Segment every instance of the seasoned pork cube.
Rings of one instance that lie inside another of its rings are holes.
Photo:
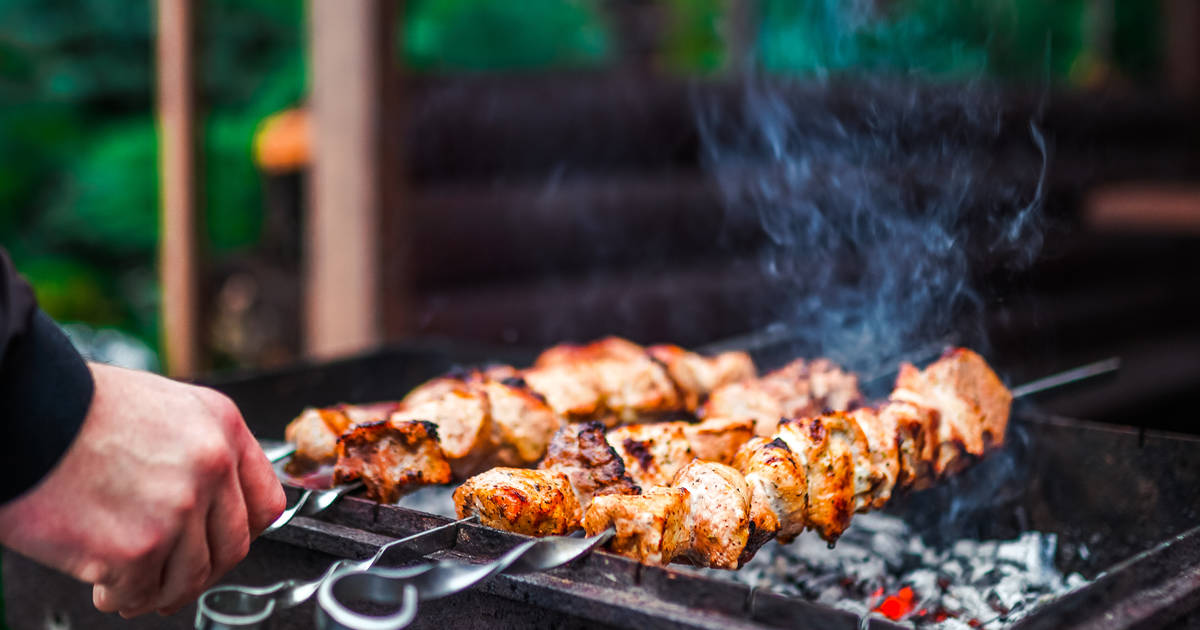
[[[882,508],[891,497],[892,492],[896,485],[900,467],[898,429],[895,416],[891,414],[882,414],[869,407],[863,407],[853,411],[848,414],[862,430],[867,439],[870,463],[874,477],[877,481],[870,493],[869,506],[874,509]]]
[[[495,451],[487,458],[489,464],[514,466],[532,465],[542,458],[551,439],[562,423],[560,417],[546,404],[545,400],[528,388],[523,379],[512,377],[499,381],[484,377],[479,385],[483,390],[488,400],[493,434],[490,440]]]
[[[934,482],[933,465],[936,458],[936,446],[933,441],[937,433],[937,412],[928,408],[897,400],[891,400],[880,406],[878,413],[881,423],[887,426],[894,426],[897,434],[899,467],[895,487],[922,489],[926,488]]]
[[[892,398],[935,410],[938,414],[936,442],[938,449],[934,464],[935,472],[940,475],[955,471],[968,463],[964,453],[976,457],[983,455],[987,448],[1003,443],[1009,414],[1012,396],[982,358],[968,349],[956,347],[922,371],[907,363],[901,366]]]
[[[808,492],[804,459],[797,456],[781,438],[769,439],[756,437],[745,443],[735,456],[733,466],[744,476],[751,493],[751,534],[746,549],[751,554],[775,535],[781,543],[789,543],[805,529]]]
[[[406,403],[390,417],[390,422],[397,423],[410,420],[427,420],[437,425],[443,451],[448,459],[456,477],[464,478],[485,467],[494,446],[491,442],[492,429],[488,397],[481,389],[459,381],[456,386],[447,389],[439,395],[419,400],[416,404]]]
[[[580,507],[566,476],[556,471],[496,467],[468,479],[452,494],[459,519],[477,514],[481,524],[498,529],[534,536],[564,535],[580,527]]]
[[[700,460],[711,461],[727,464],[731,463],[739,448],[754,435],[754,422],[750,419],[734,419],[713,417],[694,424],[684,424],[684,432],[695,457]]]
[[[627,425],[610,430],[606,436],[609,443],[623,460],[628,474],[642,488],[658,485],[669,485],[676,473],[694,458],[685,430],[686,422],[668,422],[656,424]]]
[[[559,415],[568,420],[575,421],[597,419],[604,415],[603,401],[594,371],[588,363],[564,363],[532,368],[522,372],[522,378],[533,390],[543,396],[550,407]]]
[[[448,483],[451,479],[450,467],[439,445],[436,426],[429,422],[415,421],[395,422],[377,421],[356,426],[341,436],[337,443],[337,460],[333,478],[335,483],[345,483],[361,479],[365,484],[368,497],[380,502],[393,503],[408,491],[424,485]]]
[[[351,420],[342,411],[332,408],[324,409],[309,407],[287,425],[284,439],[296,445],[296,451],[288,465],[288,470],[296,474],[320,464],[333,462],[336,458],[338,437],[352,425]]]
[[[690,545],[691,533],[687,526],[689,491],[683,488],[655,487],[640,495],[609,494],[595,497],[583,520],[584,529],[589,536],[595,535],[610,527],[615,529],[616,535],[608,542],[608,548],[614,552],[647,564],[665,566]]]
[[[808,524],[826,540],[833,543],[845,531],[854,512],[867,508],[873,482],[867,443],[862,431],[852,419],[841,412],[822,416],[788,420],[780,423],[779,436],[794,451],[806,450],[806,474],[808,486]]]
[[[535,361],[534,368],[556,365],[592,362],[600,360],[634,360],[645,356],[645,350],[642,346],[619,337],[611,336],[582,345],[572,344],[560,344],[543,351]]]
[[[720,387],[713,391],[699,413],[702,418],[718,418],[749,419],[754,422],[756,435],[763,437],[772,435],[775,431],[780,419],[785,414],[780,399],[771,392],[758,380],[749,380]]]
[[[683,397],[684,406],[689,411],[694,412],[710,393],[721,386],[754,378],[756,374],[756,369],[749,355],[744,352],[725,352],[712,357],[706,357],[674,345],[656,345],[646,349],[650,356],[664,365],[670,377],[675,383]]]
[[[639,494],[641,490],[626,472],[623,460],[606,440],[604,424],[598,422],[585,423],[567,423],[560,428],[549,444],[545,458],[539,464],[540,469],[557,471],[566,475],[570,481],[582,510],[586,512],[595,496],[610,494]]]
[[[691,533],[691,540],[683,555],[696,566],[737,569],[749,537],[750,491],[743,476],[735,469],[724,464],[695,460],[679,472],[672,486],[688,490],[689,496],[689,508],[685,526]]]

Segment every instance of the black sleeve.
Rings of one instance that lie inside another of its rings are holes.
[[[89,408],[93,392],[93,383],[90,370],[59,327],[38,308],[29,285],[18,275],[6,252],[0,249],[0,504],[16,497],[38,483],[54,466],[72,442]]]

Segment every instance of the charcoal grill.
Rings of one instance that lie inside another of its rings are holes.
[[[895,499],[886,511],[901,517],[929,540],[946,542],[965,537],[1007,539],[1029,530],[1056,533],[1060,541],[1056,561],[1062,571],[1081,572],[1091,583],[1041,606],[1017,624],[1026,628],[1105,627],[1158,627],[1200,624],[1200,459],[1200,438],[1051,417],[1025,405],[1014,410],[1013,438],[1005,450],[936,488]],[[650,568],[609,553],[597,553],[570,566],[541,574],[496,577],[472,591],[423,605],[415,627],[442,628],[507,627],[770,628],[885,628],[898,626],[875,616],[864,622],[855,614],[736,583],[684,567]],[[279,437],[287,421],[304,405],[396,398],[423,380],[457,365],[497,361],[523,363],[531,357],[519,351],[425,341],[350,359],[226,379],[213,383],[237,400],[256,435]],[[446,518],[396,506],[379,505],[352,495],[318,518],[297,518],[293,525],[253,544],[248,558],[223,580],[228,583],[265,584],[285,577],[317,575],[337,557],[365,557],[388,540],[448,522]],[[11,553],[5,553],[3,570],[8,623],[15,630],[50,628],[191,628],[194,606],[168,619],[153,617],[129,621],[94,611],[89,587]],[[438,553],[467,560],[493,557],[512,547],[521,536],[465,524],[452,548]],[[311,603],[278,617],[277,628],[311,627]],[[768,366],[796,349],[774,349],[754,358]]]

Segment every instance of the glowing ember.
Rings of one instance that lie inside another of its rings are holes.
[[[897,594],[886,597],[874,610],[884,615],[894,621],[899,621],[909,614],[914,609],[914,593],[912,589],[907,586],[900,589]]]

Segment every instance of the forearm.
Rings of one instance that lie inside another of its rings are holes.
[[[52,320],[37,308],[31,289],[18,274],[5,253],[0,249],[0,504],[7,502],[33,487],[52,469],[69,447],[87,414],[94,388],[90,371],[65,335]]]

